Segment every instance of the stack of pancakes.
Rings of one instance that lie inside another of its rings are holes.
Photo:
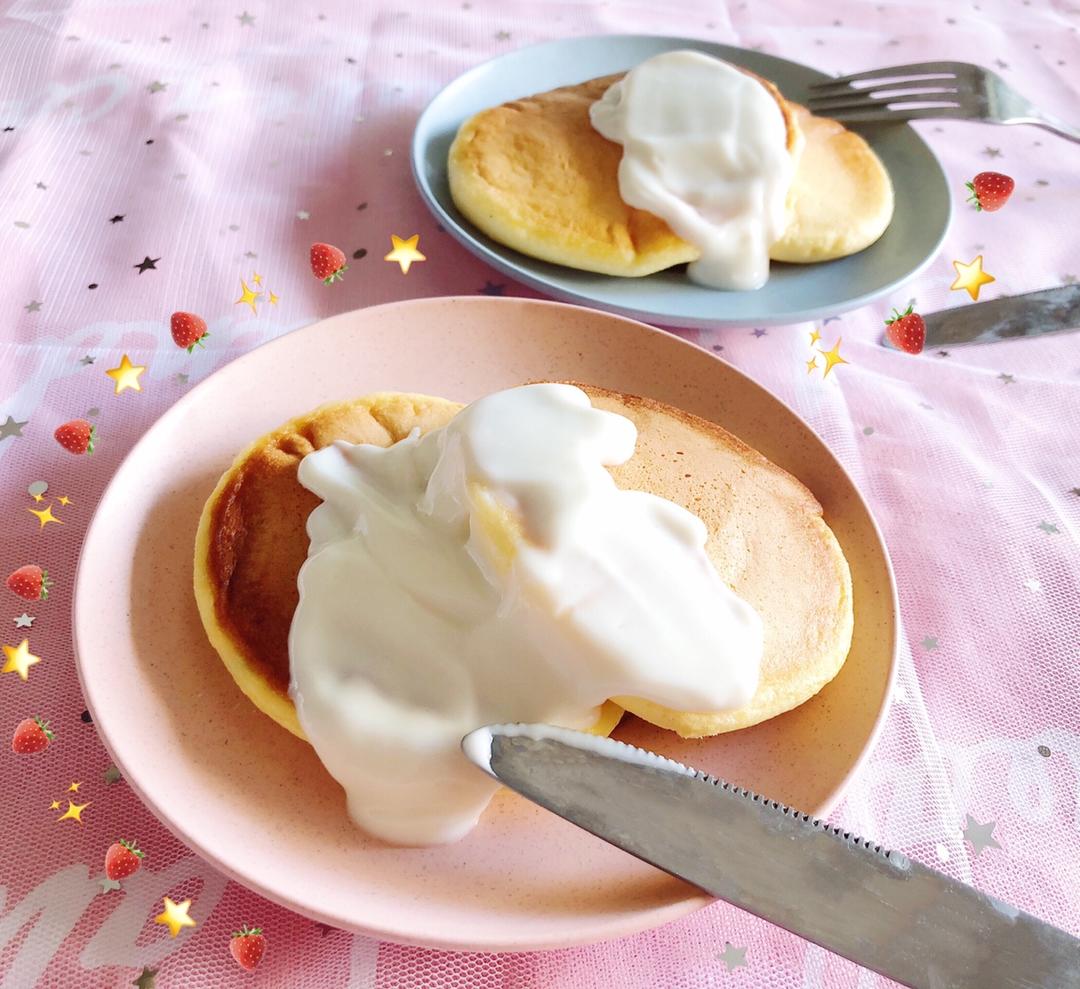
[[[612,698],[593,730],[606,734],[616,726],[623,708],[687,738],[712,735],[756,724],[803,703],[837,674],[847,655],[852,631],[851,582],[847,562],[813,495],[797,480],[715,424],[655,401],[579,384],[597,407],[625,415],[639,430],[635,456],[610,471],[619,487],[648,491],[680,504],[701,517],[710,533],[707,551],[721,577],[762,616],[765,633],[760,685],[751,703],[737,710],[718,712],[677,712],[638,698]],[[204,507],[195,547],[195,594],[206,633],[240,688],[262,711],[299,737],[304,737],[289,695],[288,631],[298,601],[297,574],[308,553],[307,518],[320,500],[297,482],[297,466],[304,456],[337,440],[386,446],[405,438],[416,427],[425,432],[445,425],[462,406],[439,398],[395,393],[380,393],[352,401],[325,405],[254,441],[224,474]]]
[[[462,124],[448,154],[450,191],[457,207],[468,220],[494,240],[529,256],[574,268],[617,276],[641,276],[699,258],[699,250],[677,236],[659,216],[629,206],[620,198],[618,172],[623,147],[601,136],[591,125],[588,108],[622,75],[618,73],[504,104],[478,113]],[[893,215],[893,189],[884,166],[864,140],[835,121],[811,115],[804,107],[787,101],[772,83],[755,76],[777,101],[787,126],[787,149],[797,163],[787,202],[789,220],[784,235],[769,250],[773,261],[811,263],[847,256],[867,248],[883,234]]]

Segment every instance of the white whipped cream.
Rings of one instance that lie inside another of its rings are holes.
[[[544,722],[582,730],[595,723],[599,706],[610,696],[638,696],[683,711],[708,711],[743,706],[756,691],[763,632],[758,614],[722,582],[704,551],[708,530],[698,517],[661,497],[618,489],[606,468],[632,456],[637,430],[627,418],[594,408],[580,388],[540,383],[491,394],[462,410],[446,427],[384,448],[339,442],[304,458],[298,480],[324,501],[309,517],[310,554],[298,577],[300,600],[290,629],[291,690],[301,724],[323,763],[346,790],[350,815],[366,831],[398,844],[429,844],[457,840],[474,826],[498,785],[472,766],[459,749],[462,737],[482,725],[507,721]]]
[[[762,287],[769,277],[769,247],[783,235],[788,219],[785,202],[796,165],[786,146],[788,129],[776,100],[761,83],[729,64],[696,51],[680,50],[653,56],[630,71],[589,108],[592,126],[606,138],[624,146],[618,173],[620,196],[626,204],[661,217],[679,237],[700,249],[702,257],[689,265],[689,277],[702,284],[720,289],[751,290]]]

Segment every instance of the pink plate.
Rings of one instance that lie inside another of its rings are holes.
[[[618,735],[818,815],[828,812],[865,756],[884,718],[894,670],[898,607],[889,562],[876,525],[848,475],[811,429],[771,394],[733,368],[693,345],[631,320],[562,304],[502,298],[443,298],[391,304],[344,314],[282,337],[228,364],[172,407],[135,446],[104,494],[85,541],[77,575],[74,633],[80,677],[95,723],[116,764],[143,800],[180,838],[225,873],[273,900],[328,924],[399,942],[454,949],[519,950],[558,947],[621,936],[673,920],[710,901],[702,894],[511,794],[500,793],[474,833],[455,845],[428,849],[396,849],[368,839],[347,820],[342,792],[306,745],[262,715],[240,693],[205,639],[191,590],[193,544],[200,511],[221,472],[252,438],[321,403],[388,389],[436,394],[463,401],[528,380],[571,378],[659,399],[716,421],[798,476],[815,493],[850,562],[854,581],[855,631],[851,655],[838,678],[804,706],[764,725],[694,743],[628,718]],[[228,759],[204,738],[228,737]]]

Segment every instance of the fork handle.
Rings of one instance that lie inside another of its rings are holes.
[[[1030,119],[1032,123],[1075,143],[1080,143],[1080,131],[1068,124],[1050,115],[1040,112]]]

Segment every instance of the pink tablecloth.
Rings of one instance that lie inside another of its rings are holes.
[[[875,986],[883,981],[723,904],[658,931],[590,948],[517,956],[470,956],[402,948],[323,928],[230,883],[176,842],[113,774],[82,702],[69,644],[70,585],[81,539],[104,485],[134,440],[172,402],[217,368],[253,345],[329,314],[387,300],[448,293],[525,294],[439,232],[414,192],[406,157],[415,114],[444,83],[479,60],[536,40],[594,32],[678,32],[776,52],[832,72],[937,58],[978,58],[1062,116],[1078,105],[1080,8],[1065,2],[899,3],[683,3],[676,19],[659,0],[620,4],[499,0],[373,7],[337,0],[268,4],[11,1],[0,28],[0,571],[40,563],[55,581],[49,600],[31,604],[0,588],[0,642],[41,657],[24,682],[15,671],[0,675],[0,987],[241,986],[388,988],[536,987]],[[920,127],[945,164],[959,214],[943,252],[920,279],[891,298],[819,325],[824,349],[840,342],[846,365],[808,372],[810,326],[692,333],[691,337],[769,385],[814,425],[864,487],[893,553],[904,619],[899,678],[887,730],[834,819],[1073,931],[1080,931],[1080,554],[1080,336],[1070,335],[906,357],[878,346],[884,313],[914,295],[924,311],[968,301],[950,290],[952,263],[982,254],[995,281],[982,298],[1060,284],[1080,276],[1080,149],[1034,129],[927,123]],[[1014,176],[1017,191],[1001,213],[976,213],[964,204],[964,180],[989,167]],[[117,892],[100,886],[105,848],[119,835],[139,838],[147,864]],[[340,244],[351,257],[346,282],[327,290],[307,272],[307,248],[315,239]],[[211,324],[207,349],[189,356],[170,342],[167,317],[174,308],[200,312]],[[229,956],[228,933],[243,922],[265,927],[268,953],[254,974],[244,973]],[[13,755],[6,734],[31,713],[49,718],[57,736],[40,756]],[[76,416],[94,421],[100,435],[94,457],[73,458],[52,440],[53,429]],[[426,258],[405,275],[383,260],[392,236],[418,234]],[[164,897],[189,899],[196,924],[174,939],[155,921]],[[125,354],[144,367],[140,391],[115,392],[107,373]],[[259,299],[236,305],[242,279]]]

